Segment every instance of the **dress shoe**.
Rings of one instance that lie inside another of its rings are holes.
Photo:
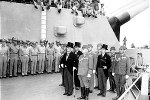
[[[102,94],[102,97],[106,97],[106,95]]]
[[[112,89],[108,89],[110,90],[106,90],[109,92],[114,91]]]
[[[79,90],[79,87],[74,88],[77,90]]]
[[[98,87],[94,87],[94,89],[98,89]]]
[[[119,96],[115,96],[117,97],[112,98],[112,100],[116,100],[120,97]]]
[[[68,93],[64,93],[63,95],[68,95]]]
[[[63,84],[58,85],[61,86],[63,86]]]
[[[89,93],[93,93],[92,89],[91,91],[90,89]]]
[[[73,94],[67,94],[67,96],[71,96]]]
[[[99,96],[100,96],[104,93],[100,92],[100,93],[96,95]]]
[[[116,93],[116,91],[114,90],[111,92]]]

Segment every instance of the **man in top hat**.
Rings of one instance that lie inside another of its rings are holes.
[[[102,47],[102,51],[101,55],[98,56],[97,64],[98,74],[98,79],[99,83],[98,81],[99,85],[100,93],[99,92],[98,96],[102,95],[100,96],[104,97],[106,96],[106,88],[108,75],[108,71],[111,66],[111,58],[110,57],[106,52],[107,49],[108,51],[107,47],[109,47],[105,44],[103,44]]]
[[[114,46],[113,45],[110,49],[111,65],[111,66],[108,71],[109,82],[110,84],[110,89],[108,91],[115,93],[116,93],[115,88],[116,90],[116,84],[115,83],[114,76],[112,74],[112,69],[115,67],[116,63],[116,56],[115,52],[116,50]]]
[[[79,58],[83,53],[78,49],[81,47],[81,43],[79,42],[75,42],[75,47],[74,45],[75,51],[75,53],[78,59],[79,59]],[[79,90],[80,85],[80,81],[79,81],[77,73],[78,71],[78,65],[77,68],[74,72],[75,76],[75,82],[76,90]]]
[[[129,59],[130,60],[128,56],[125,55],[126,48],[125,46],[121,46],[119,49],[119,53],[116,57],[116,65],[113,67],[112,72],[113,77],[114,75],[116,86],[117,95],[114,99],[113,97],[113,100],[117,100],[125,91],[125,87],[126,79],[130,78],[129,77],[130,69],[130,63]]]
[[[100,43],[98,44],[97,45],[97,51],[95,53],[94,59],[94,63],[93,74],[95,75],[94,80],[94,87],[95,89],[99,88],[98,80],[97,67],[96,68],[97,64],[97,60],[99,55],[101,55],[102,44]]]
[[[40,45],[38,47],[38,57],[39,65],[39,69],[38,73],[40,74],[43,73],[44,69],[45,59],[45,53],[46,49],[44,45],[44,41],[40,41]]]
[[[74,70],[76,66],[77,68],[78,61],[77,57],[71,50],[73,47],[73,43],[69,42],[68,41],[67,47],[67,51],[63,56],[61,60],[61,65],[64,69],[64,81],[65,93],[63,95],[71,96],[73,92],[73,68]]]
[[[88,44],[88,54],[92,57],[93,61],[93,65],[92,65],[94,69],[94,65],[95,61],[94,63],[95,59],[95,55],[96,56],[94,52],[92,51],[93,47],[93,45],[92,44]],[[96,74],[92,72],[94,71],[92,71],[90,83],[90,91],[88,92],[92,93],[94,88],[94,74]]]
[[[7,64],[9,60],[9,49],[6,44],[6,42],[3,38],[0,42],[0,78],[4,77],[5,78],[6,77],[7,65]]]
[[[77,98],[78,99],[84,99],[88,100],[89,92],[91,77],[93,70],[93,62],[94,64],[93,59],[93,55],[89,54],[88,51],[88,45],[83,45],[82,50],[83,54],[79,57],[79,63],[78,67],[79,65],[78,72],[78,76],[80,81],[81,91],[81,97]]]

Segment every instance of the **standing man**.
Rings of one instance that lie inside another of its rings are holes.
[[[19,55],[22,63],[22,76],[26,75],[27,76],[28,75],[28,71],[29,57],[29,47],[28,49],[27,44],[28,43],[24,42],[22,47],[20,47],[20,51]]]
[[[60,46],[60,42],[57,42],[56,40],[56,45],[54,46],[55,54],[54,53],[55,61],[55,69],[54,69],[56,73],[59,72],[60,59],[61,53],[60,54],[61,47]]]
[[[40,44],[38,48],[38,53],[39,67],[39,74],[43,73],[44,69],[45,57],[45,53],[46,49],[44,45],[44,40],[43,42],[41,39]]]
[[[32,46],[30,50],[30,54],[31,64],[31,74],[34,75],[36,74],[36,69],[38,56],[38,49],[36,43],[32,43]]]
[[[97,67],[97,60],[99,55],[101,55],[101,51],[102,45],[100,42],[98,45],[97,43],[97,51],[95,53],[94,60],[94,64],[93,73],[95,77],[94,78],[94,85],[96,90],[96,88],[100,89],[99,86],[98,81],[98,77],[97,70],[98,72],[96,65]]]
[[[105,97],[106,95],[106,88],[108,75],[108,71],[111,66],[111,61],[110,57],[106,52],[107,49],[108,51],[107,47],[109,47],[105,44],[103,44],[102,47],[102,54],[98,56],[97,66],[98,70],[98,79],[99,83],[98,81],[100,89],[100,94],[99,92],[98,96],[102,95],[102,97]]]
[[[79,49],[81,47],[81,43],[80,42],[75,42],[75,45],[74,48],[75,48],[75,53],[78,59],[79,59],[79,57],[83,54]],[[74,80],[75,81],[76,90],[79,90],[79,87],[80,87],[80,82],[78,78],[77,72],[78,72],[78,66],[77,66],[77,69],[76,70],[74,70],[75,77],[74,77],[75,79]],[[78,65],[78,64],[77,64]]]
[[[12,77],[12,72],[13,74],[13,76],[17,77],[17,66],[19,51],[19,47],[17,45],[17,40],[13,40],[15,39],[13,37],[12,42],[13,43],[9,44],[10,61],[10,73],[9,71],[10,75],[8,76]]]
[[[6,44],[6,41],[5,40],[1,40],[0,43],[1,41],[0,50],[0,78],[3,78],[1,77],[6,78],[7,64],[9,60],[9,50]]]
[[[65,93],[63,95],[71,96],[73,92],[73,68],[74,70],[77,65],[78,61],[78,60],[76,56],[71,50],[73,47],[73,43],[69,42],[68,41],[67,47],[67,51],[63,56],[61,60],[61,65],[64,69],[64,81]]]
[[[93,65],[92,65],[94,69],[94,59],[95,55],[93,51],[92,52],[93,47],[92,44],[88,44],[88,54],[92,57],[93,61]],[[92,71],[90,83],[90,91],[88,92],[92,93],[94,88],[94,74],[96,74],[92,72],[94,71]]]
[[[116,63],[116,58],[115,49],[116,51],[115,47],[111,47],[110,50],[111,55],[110,53],[111,61],[111,66],[108,71],[109,82],[110,84],[110,89],[108,91],[115,93],[116,93],[116,86],[115,82],[114,77],[112,74],[112,69],[115,67]]]
[[[117,100],[125,91],[125,87],[126,79],[130,78],[129,77],[130,69],[130,65],[129,56],[128,58],[125,54],[126,48],[125,46],[121,46],[119,49],[119,53],[116,57],[116,65],[112,70],[112,75],[114,76],[116,85],[117,96],[114,98],[113,99],[113,100]]]
[[[53,44],[52,43],[48,43],[48,47],[46,49],[46,58],[48,61],[47,69],[47,73],[51,73],[52,71],[52,67],[54,56],[54,51]]]
[[[80,81],[81,91],[81,97],[77,98],[78,99],[83,99],[88,100],[89,94],[90,83],[91,79],[91,75],[93,71],[93,56],[88,54],[88,45],[83,45],[82,49],[83,55],[82,54],[79,58],[79,62],[78,75]]]

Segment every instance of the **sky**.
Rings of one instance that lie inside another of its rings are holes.
[[[130,48],[132,43],[134,43],[136,47],[140,47],[146,44],[149,45],[150,45],[150,8],[149,8],[145,10],[144,11],[137,15],[132,19],[128,22],[121,26],[120,37],[120,42],[121,46],[123,44],[123,40],[126,35],[127,41],[127,47]],[[135,4],[137,3],[135,2],[140,2],[145,0],[101,0],[101,2],[105,4],[106,17],[107,16],[112,17],[110,16],[118,15],[123,12],[127,9],[129,9],[138,4],[139,3]]]

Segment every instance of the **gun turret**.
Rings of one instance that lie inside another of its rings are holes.
[[[138,14],[140,13],[149,7],[149,3],[148,0],[143,0],[143,2],[138,3],[140,4],[135,5],[131,8],[127,10],[123,13],[119,14],[118,16],[114,16],[110,18],[108,18],[108,20],[110,24],[110,25],[112,28],[118,40],[120,40],[120,27],[124,24],[126,23]]]

